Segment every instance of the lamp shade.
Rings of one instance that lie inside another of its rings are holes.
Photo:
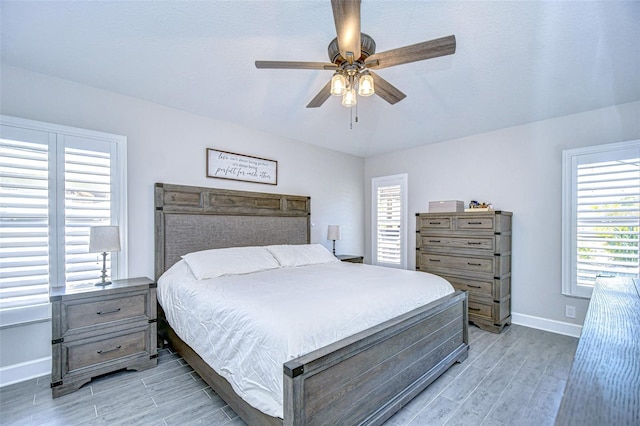
[[[328,226],[327,239],[330,240],[340,240],[340,226],[338,225],[330,225]]]
[[[121,248],[120,243],[119,230],[118,226],[95,226],[90,228],[89,253],[95,253],[119,251]]]

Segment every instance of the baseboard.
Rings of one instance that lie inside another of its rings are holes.
[[[542,318],[524,314],[512,313],[512,323],[515,324],[520,325],[564,335],[579,338],[583,327],[580,325]]]
[[[43,376],[51,373],[52,358],[50,357],[41,358],[0,368],[0,387],[7,386],[16,383]]]

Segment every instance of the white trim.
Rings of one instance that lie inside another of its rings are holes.
[[[25,381],[47,375],[51,374],[52,360],[52,356],[37,359],[0,368],[0,387],[6,386]]]
[[[511,315],[513,324],[519,325],[569,336],[579,338],[583,327],[580,325],[564,322],[523,314],[516,313],[512,312]]]

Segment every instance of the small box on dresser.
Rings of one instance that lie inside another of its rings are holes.
[[[510,300],[511,278],[511,223],[512,213],[504,211],[488,211],[484,212],[454,213],[416,213],[416,269],[441,276],[448,280],[456,289],[469,291],[469,321],[488,331],[499,332],[511,322]]]
[[[52,366],[51,385],[53,398],[73,392],[96,376],[122,369],[143,370],[157,365],[157,321],[156,282],[147,278],[134,278],[123,280],[114,280],[112,284],[104,287],[89,285],[76,288],[54,287],[49,294],[52,305]]]

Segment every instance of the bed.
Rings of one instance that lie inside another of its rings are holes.
[[[251,425],[376,424],[381,424],[420,392],[453,364],[466,359],[468,350],[466,293],[458,291],[285,362],[282,367],[282,417],[265,414],[238,396],[229,382],[209,366],[198,353],[182,340],[168,322],[163,309],[159,306],[159,333],[201,376],[244,421]],[[155,184],[156,278],[178,263],[183,255],[203,250],[229,247],[308,244],[310,240],[310,197],[226,190],[165,184]],[[368,265],[348,265],[353,268],[364,267]]]

